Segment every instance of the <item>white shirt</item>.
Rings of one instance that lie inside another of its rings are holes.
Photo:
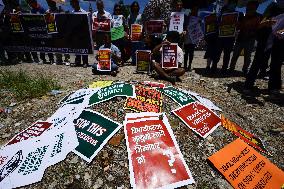
[[[80,9],[80,10],[75,12],[73,9],[72,12],[74,14],[87,13],[87,11],[86,11],[81,8]]]
[[[101,16],[100,17],[100,18],[104,17],[110,19],[112,19],[112,17],[110,13],[104,10],[104,14]],[[97,18],[98,18],[98,11],[94,12],[92,15],[92,19]]]

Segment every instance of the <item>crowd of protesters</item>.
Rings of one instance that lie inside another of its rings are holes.
[[[238,58],[243,51],[244,59],[242,69],[243,74],[246,78],[244,86],[244,92],[248,94],[253,93],[255,80],[259,77],[269,77],[268,89],[271,94],[276,94],[280,92],[282,87],[281,78],[281,69],[284,59],[284,0],[279,0],[269,5],[263,15],[257,13],[259,4],[256,0],[249,1],[246,6],[246,14],[238,13],[237,30],[237,35],[229,37],[223,37],[219,36],[218,28],[222,15],[226,13],[236,13],[235,8],[235,4],[229,0],[217,15],[216,28],[216,32],[203,36],[206,43],[206,51],[204,57],[207,61],[206,71],[211,74],[229,74],[234,72]],[[145,20],[141,14],[138,1],[134,1],[130,7],[130,14],[126,18],[123,16],[123,25],[125,34],[121,39],[111,40],[110,33],[100,32],[94,32],[93,37],[97,50],[103,48],[107,48],[111,49],[111,60],[112,68],[109,74],[116,75],[119,67],[124,65],[130,59],[132,65],[136,65],[136,56],[135,52],[138,50],[152,50],[152,55],[151,70],[155,73],[153,77],[167,80],[174,84],[186,71],[191,71],[196,45],[189,36],[188,30],[188,26],[192,20],[197,20],[202,24],[202,20],[198,15],[199,9],[198,5],[193,5],[189,13],[185,13],[185,17],[183,25],[184,31],[180,33],[173,31],[169,31],[169,19],[164,21],[164,33],[160,35],[149,35],[144,33],[142,41],[131,41],[130,29],[132,24],[145,24]],[[37,52],[14,53],[10,52],[6,52],[8,58],[8,62],[35,62],[47,63],[46,56],[51,64],[64,64],[74,66],[80,66],[89,67],[88,55],[76,55],[74,61],[70,61],[70,55],[66,54],[40,53],[40,62]],[[169,44],[171,43],[178,43],[177,57],[179,68],[171,69],[166,69],[161,67],[161,48],[163,44]],[[122,9],[123,8],[119,3],[114,6],[112,14],[105,10],[103,0],[96,0],[96,6],[97,10],[92,15],[92,19],[97,18],[104,18],[113,19],[114,16],[123,15]],[[35,0],[27,0],[33,14],[59,13],[64,12],[61,8],[57,8],[56,3],[51,0],[46,0],[50,9],[46,10]],[[71,0],[70,3],[73,9],[72,14],[88,12],[80,7],[79,0]],[[20,13],[22,8],[15,6],[4,11],[1,16],[1,22],[5,22],[5,15],[12,13]],[[173,8],[172,12],[184,12],[182,1],[177,0]],[[161,13],[159,7],[154,9],[153,20],[161,20]],[[0,58],[2,62],[6,60],[4,49],[1,46],[0,53]],[[223,64],[220,72],[217,72],[217,66],[221,58],[223,53]],[[97,68],[97,64],[93,64],[92,68],[93,74],[99,74]],[[255,55],[251,55],[255,49]]]

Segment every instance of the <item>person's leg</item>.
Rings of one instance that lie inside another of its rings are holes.
[[[191,67],[194,55],[195,45],[196,44],[190,44],[189,47],[189,52],[188,59],[189,57],[188,68],[186,69],[191,70]]]
[[[76,55],[75,58],[75,63],[71,64],[71,66],[79,66],[81,63],[81,55]]]
[[[227,70],[230,60],[230,56],[233,49],[234,44],[234,40],[232,39],[224,39],[224,46],[223,51],[224,53],[223,58],[223,62],[222,69],[223,71]]]
[[[263,64],[262,64],[259,72],[259,76],[260,78],[264,78],[264,77],[268,76],[267,70],[269,66],[269,61],[271,54],[271,49],[269,49],[264,52]]]
[[[99,73],[97,68],[98,64],[94,63],[92,66],[92,73],[95,75]]]
[[[46,53],[40,53],[40,58],[44,64],[48,62],[46,62],[45,54]]]
[[[53,53],[48,53],[48,56],[50,64],[54,64],[55,63],[54,58],[54,57]]]
[[[217,69],[217,65],[220,60],[222,52],[224,47],[224,43],[223,39],[219,38],[218,37],[215,41],[216,46],[215,47],[214,49],[212,46],[212,56],[211,54],[212,61],[211,72],[214,73],[215,73]]]
[[[62,64],[63,62],[62,58],[63,56],[63,55],[59,53],[55,53],[56,60],[56,64]]]
[[[25,59],[24,61],[28,63],[32,63],[33,62],[31,57],[31,53],[30,52],[26,52],[24,53]]]
[[[184,68],[187,72],[188,70],[188,63],[189,53],[190,49],[189,51],[190,45],[191,44],[184,44]]]
[[[68,66],[70,65],[70,54],[64,54],[64,61],[67,67]]]
[[[230,65],[230,71],[234,71],[236,66],[237,61],[243,48],[243,43],[245,42],[236,42],[233,52],[233,53]]]
[[[82,55],[83,67],[86,68],[88,67],[88,55]]]
[[[280,91],[282,86],[281,75],[281,68],[284,61],[284,55],[283,50],[284,44],[284,40],[280,40],[276,38],[275,38],[273,43],[271,57],[271,61],[269,75],[269,80],[268,87],[269,91],[273,92],[274,91]]]
[[[252,40],[248,40],[244,45],[244,64],[242,70],[244,74],[247,74],[249,66],[250,66],[251,62],[251,55],[253,51],[255,43],[255,41],[253,38]]]
[[[153,62],[152,61],[152,66],[161,78],[162,78],[172,83],[173,84],[175,84],[176,80],[176,77],[172,77],[166,73],[164,69],[163,69],[159,63]]]
[[[264,52],[266,45],[266,43],[259,42],[257,45],[256,52],[250,69],[246,77],[246,82],[245,80],[244,88],[247,89],[251,90],[253,87],[258,74],[259,70],[263,63],[263,58]]]
[[[179,77],[184,75],[185,73],[185,69],[181,68],[178,68],[168,74],[171,76],[174,76]]]
[[[37,52],[31,52],[31,54],[35,63],[39,63],[39,60]]]

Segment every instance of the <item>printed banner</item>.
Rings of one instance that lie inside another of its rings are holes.
[[[207,35],[212,34],[217,32],[217,18],[216,14],[211,14],[209,15],[204,17],[204,31],[205,35]]]
[[[169,97],[180,105],[183,106],[195,101],[191,96],[171,86],[164,88],[160,89],[162,88],[160,88],[155,89],[161,92]]]
[[[226,13],[221,16],[221,20],[219,28],[219,37],[234,37],[236,34],[236,28],[238,20],[238,13]]]
[[[76,131],[79,143],[79,146],[75,148],[74,153],[75,153],[85,160],[90,163],[93,159],[108,141],[122,126],[120,123],[115,122],[101,114],[90,110],[84,110],[80,116],[74,121]]]
[[[207,108],[203,105],[198,102],[194,102],[177,109],[172,111],[177,117],[183,121],[186,125],[200,136],[203,138],[205,138],[210,134],[219,126],[221,121],[219,117],[212,111]]]
[[[49,34],[58,33],[56,24],[55,20],[55,16],[56,15],[52,14],[49,13],[45,15],[45,19],[47,26],[47,33]]]
[[[60,104],[65,104],[63,105],[70,104],[82,104],[84,102],[88,101],[90,96],[91,96],[99,90],[98,88],[88,88],[86,89],[80,89],[76,91],[69,94],[62,99],[59,103]]]
[[[100,49],[98,52],[98,62],[97,69],[100,71],[111,71],[111,49]]]
[[[151,51],[145,50],[137,50],[136,53],[136,72],[141,73],[149,73],[150,66],[151,62]]]
[[[101,88],[109,86],[114,82],[112,81],[95,81],[97,82],[93,82],[90,86],[89,84],[89,88]]]
[[[277,189],[283,188],[284,180],[284,172],[281,170],[267,159],[252,148],[243,141],[241,139],[237,139],[224,147],[224,148],[208,158],[213,164],[230,183],[234,188],[242,189],[246,189],[250,188],[255,189]]]
[[[110,32],[111,30],[111,20],[107,18],[101,18],[99,19],[95,17],[96,18],[93,18],[92,30],[98,32]]]
[[[142,36],[143,26],[138,24],[132,24],[131,27],[131,40],[134,41],[140,41]]]
[[[177,51],[178,44],[173,43],[168,45],[163,45],[162,48],[162,68],[178,68]]]
[[[89,106],[106,101],[118,96],[122,96],[131,97],[135,98],[136,96],[134,86],[130,85],[132,84],[122,83],[115,83],[110,86],[102,88],[96,93],[91,96],[89,102]]]
[[[184,32],[183,31],[184,17],[184,13],[182,12],[172,12],[171,15],[170,22],[169,31],[176,31],[180,33]]]
[[[130,174],[130,181],[131,185],[134,189],[155,188],[175,188],[194,183],[190,170],[189,170],[181,153],[168,120],[164,114],[161,119],[155,120],[145,120],[137,119],[131,122],[125,121],[124,126],[128,155]],[[160,113],[155,117],[160,117]],[[137,117],[143,117],[143,114]]]
[[[17,19],[11,19],[12,23],[6,23],[10,25],[4,27],[12,27],[12,31],[19,31],[23,30],[25,32],[13,32],[7,33],[7,37],[3,40],[4,47],[7,51],[12,52],[33,52],[56,53],[60,53],[89,54],[93,54],[93,41],[92,39],[89,18],[88,14],[74,14],[60,13],[56,14],[49,14],[48,18],[43,14],[19,14],[20,23]]]
[[[21,22],[20,18],[18,14],[10,14],[10,25],[11,31],[15,33],[18,32],[24,32]]]
[[[146,86],[148,86],[154,88],[162,88],[166,87],[166,85],[162,83],[147,81],[145,81],[140,83]]]
[[[36,137],[41,136],[44,132],[50,128],[51,128],[52,124],[53,123],[41,121],[37,121],[29,127],[23,131],[14,136],[5,146],[15,144],[20,142],[26,140]]]
[[[190,19],[188,27],[188,33],[189,37],[191,40],[192,44],[198,44],[200,40],[201,40],[205,37],[204,36],[200,23],[200,19],[199,18],[194,16],[190,16]]]
[[[263,152],[268,153],[266,149],[265,149],[263,144],[261,140],[252,134],[244,130],[239,126],[233,122],[226,118],[222,115],[221,116],[221,123],[223,127],[224,127],[238,137],[253,147]]]
[[[127,109],[132,110],[138,112],[154,112],[159,113],[163,110],[162,109],[163,100],[161,92],[158,91],[152,88],[148,88],[138,85],[135,87],[136,97],[137,98],[130,98],[132,97],[127,98],[126,103],[125,101],[124,109]]]
[[[145,28],[146,34],[150,35],[153,34],[163,34],[164,26],[164,21],[162,20],[149,20],[151,21],[146,21],[146,26]]]

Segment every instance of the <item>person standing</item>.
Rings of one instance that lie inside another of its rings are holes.
[[[240,18],[239,27],[239,32],[234,49],[232,59],[231,58],[230,69],[229,67],[230,72],[234,71],[236,64],[242,50],[244,50],[244,62],[242,70],[245,75],[247,74],[251,61],[251,54],[254,48],[256,37],[256,32],[261,20],[261,15],[256,12],[257,9],[259,4],[258,1],[249,1],[246,7],[246,14],[245,16]]]
[[[70,64],[71,67],[80,66],[81,62],[82,59],[83,63],[83,67],[86,68],[88,67],[88,55],[76,55],[75,59],[75,63]],[[79,4],[79,0],[71,0],[70,3],[73,9],[72,13],[74,14],[87,13],[85,10],[81,9],[80,5]]]

